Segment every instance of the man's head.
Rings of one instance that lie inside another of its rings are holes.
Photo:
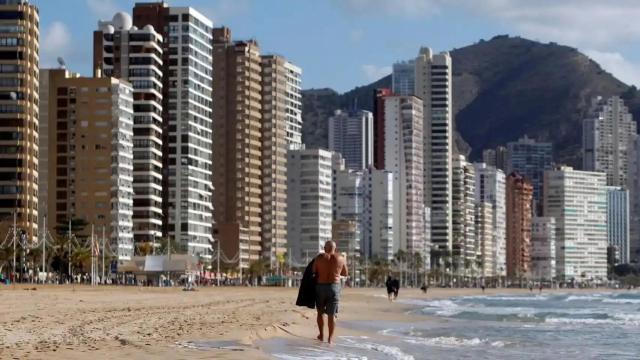
[[[333,254],[334,253],[336,248],[336,244],[334,241],[330,240],[329,240],[325,243],[324,248],[325,253],[329,254]]]

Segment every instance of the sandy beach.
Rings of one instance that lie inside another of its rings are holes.
[[[311,341],[316,335],[314,310],[294,306],[297,289],[224,287],[220,288],[201,288],[194,292],[185,292],[178,288],[60,286],[19,286],[0,287],[0,359],[195,359],[263,359],[269,357],[259,349],[259,341],[273,337],[297,337]],[[344,289],[339,321],[370,320],[411,321],[411,316],[406,313],[412,306],[399,303],[388,304],[384,289]],[[480,294],[480,289],[430,289],[427,297],[417,290],[401,289],[401,298],[437,299],[454,296]],[[528,293],[528,290],[504,289],[487,289],[487,293]],[[345,335],[353,330],[338,329],[338,335]]]

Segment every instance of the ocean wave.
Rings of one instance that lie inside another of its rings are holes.
[[[602,319],[603,318],[574,318],[552,317],[546,318],[545,321],[547,323],[558,324],[566,324],[589,325],[606,325],[629,326],[640,326],[640,315],[636,314],[615,314],[611,317]]]
[[[640,299],[624,298],[615,298],[611,299],[607,298],[609,299],[603,299],[603,302],[605,303],[609,303],[628,304],[640,304]]]
[[[414,360],[413,356],[405,353],[398,347],[386,345],[365,341],[362,341],[369,338],[365,336],[356,337],[352,336],[344,336],[340,337],[348,344],[341,344],[344,346],[379,352],[397,360]]]
[[[405,342],[416,345],[438,346],[441,347],[450,347],[471,346],[488,345],[496,347],[504,347],[505,343],[501,341],[489,341],[488,339],[472,338],[472,339],[452,337],[440,336],[442,337],[426,338],[406,338],[402,340]]]
[[[568,302],[573,301],[601,301],[603,300],[602,295],[594,294],[595,295],[590,295],[586,296],[582,295],[572,295],[567,297],[564,301]]]

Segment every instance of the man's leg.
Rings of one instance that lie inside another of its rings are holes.
[[[318,309],[317,314],[317,325],[319,330],[319,334],[317,338],[318,340],[323,341],[324,339],[323,330],[324,326],[323,313],[321,309]]]
[[[329,314],[328,315],[328,328],[329,332],[328,339],[328,343],[332,343],[335,327],[335,315]]]

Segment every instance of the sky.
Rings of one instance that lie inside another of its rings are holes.
[[[262,52],[283,55],[303,69],[303,88],[318,88],[329,87],[341,92],[372,82],[390,73],[393,62],[414,58],[421,46],[428,46],[437,52],[459,48],[496,35],[505,34],[575,47],[592,58],[625,83],[640,86],[640,0],[338,0],[168,0],[170,6],[191,6],[210,18],[216,26],[228,26],[236,40],[254,38],[259,42]],[[92,73],[92,33],[97,27],[98,20],[110,20],[116,11],[131,12],[135,0],[30,0],[40,8],[40,49],[41,67],[55,67],[57,57],[64,58],[68,69],[87,75]]]

